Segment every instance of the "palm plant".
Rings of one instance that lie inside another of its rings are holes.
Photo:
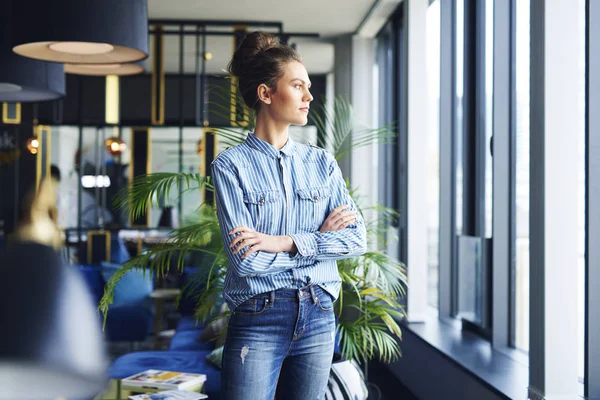
[[[404,295],[407,282],[403,265],[381,251],[373,250],[360,256],[338,261],[338,269],[343,283],[339,300],[335,303],[342,356],[347,359],[355,359],[363,362],[375,358],[385,362],[393,362],[401,355],[397,338],[401,339],[401,330],[394,317],[404,317],[404,310],[397,300]],[[187,216],[181,227],[173,230],[167,242],[152,248],[124,263],[108,282],[99,309],[106,315],[112,302],[115,285],[129,270],[142,268],[160,276],[167,274],[175,261],[178,271],[183,272],[186,255],[202,253],[210,261],[202,266],[201,274],[191,283],[182,289],[182,293],[199,291],[195,309],[195,317],[202,321],[218,314],[217,306],[227,268],[227,259],[214,206],[204,203],[191,215]],[[336,97],[333,102],[333,112],[329,112],[323,104],[311,113],[313,122],[321,132],[330,132],[325,137],[324,147],[332,149],[338,160],[348,155],[353,148],[376,143],[380,144],[392,142],[394,136],[389,126],[373,129],[355,129],[353,108],[347,99]],[[186,191],[192,190],[213,189],[210,179],[197,174],[179,173],[159,173],[136,177],[131,187],[121,192],[117,200],[118,207],[126,210],[135,219],[142,215],[159,198],[170,198],[171,190],[180,186]],[[389,221],[398,217],[394,210],[380,206],[363,207],[355,190],[349,191],[361,212],[375,212],[380,218],[376,221],[365,221],[368,240],[368,248],[375,249],[385,243],[386,235],[382,228]],[[214,132],[225,145],[234,145],[242,142],[245,137],[239,128],[214,128]],[[255,118],[245,109],[241,114],[245,130],[252,130]],[[214,94],[236,102],[234,95],[215,88]],[[221,112],[229,118],[230,108],[215,104],[216,112]]]

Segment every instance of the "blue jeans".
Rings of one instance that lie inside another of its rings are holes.
[[[324,397],[332,362],[335,336],[335,322],[332,297],[318,286],[309,286],[301,289],[282,289],[258,295],[240,305],[233,311],[229,322],[223,355],[222,376],[222,400],[271,400],[275,397],[288,400],[316,400]]]

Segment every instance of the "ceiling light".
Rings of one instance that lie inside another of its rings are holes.
[[[73,55],[96,55],[105,54],[110,52],[114,50],[114,46],[106,43],[75,42],[56,42],[48,45],[49,49],[56,52]]]
[[[40,143],[38,139],[36,137],[32,137],[28,139],[27,144],[27,149],[29,152],[29,153],[34,155],[38,153]]]
[[[99,76],[114,75],[122,76],[139,74],[144,72],[144,68],[140,65],[136,64],[65,64],[65,73],[79,75]]]
[[[96,175],[98,176],[90,175],[85,175],[81,177],[81,183],[84,188],[92,188],[99,187],[97,188],[107,187],[111,187],[111,181],[109,176],[103,175]]]
[[[105,141],[105,146],[108,152],[113,155],[119,155],[126,151],[127,147],[126,143],[121,139],[118,137],[111,137]]]
[[[13,1],[12,19],[18,21],[13,50],[19,55],[40,60],[74,64],[109,64],[134,62],[145,59],[148,55],[148,25],[147,0],[64,0],[40,1],[35,3],[35,13],[32,12],[30,1]]]

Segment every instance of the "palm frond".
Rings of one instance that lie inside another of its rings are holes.
[[[208,178],[198,174],[161,172],[136,177],[130,187],[122,189],[115,198],[114,203],[117,208],[127,211],[132,218],[136,219],[145,214],[152,205],[158,206],[160,198],[167,200],[171,198],[171,190],[180,186],[187,189],[192,188],[200,189],[209,182]]]
[[[394,142],[396,135],[395,125],[391,124],[375,128],[359,128],[356,120],[355,111],[348,97],[346,96],[337,96],[333,98],[333,109],[331,113],[325,101],[316,107],[316,111],[311,114],[311,122],[317,127],[318,131],[328,134],[323,137],[324,147],[332,150],[335,158],[339,161],[349,155],[352,150],[365,146],[375,144],[390,144]]]
[[[377,288],[387,293],[391,293],[401,297],[406,295],[406,290],[408,281],[404,265],[397,260],[380,251],[367,252],[360,257],[364,260],[364,264],[365,281],[367,285]]]
[[[225,127],[217,127],[213,129],[213,133],[219,137],[220,142],[226,146],[232,147],[241,143],[246,139],[247,135],[247,130],[245,129]]]

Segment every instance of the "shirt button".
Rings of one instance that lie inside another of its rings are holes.
[[[263,199],[262,197],[259,201],[261,205],[265,203],[264,197]]]
[[[318,196],[314,196],[314,200],[317,201],[319,200],[319,197]]]

